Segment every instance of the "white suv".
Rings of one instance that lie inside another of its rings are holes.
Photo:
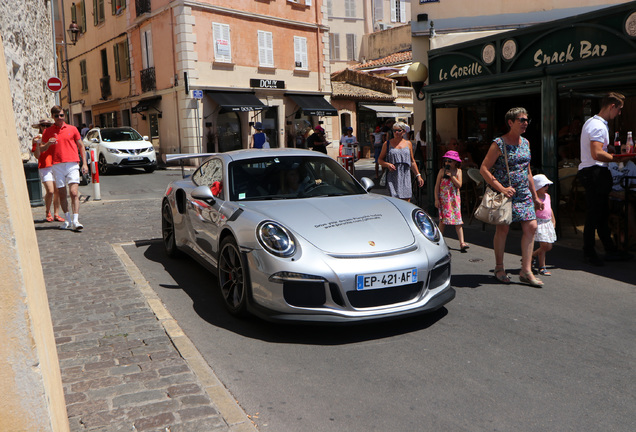
[[[130,127],[117,127],[113,128],[94,128],[87,133],[84,139],[85,146],[96,149],[100,174],[105,174],[114,168],[144,168],[146,172],[151,173],[157,168],[157,161],[154,147],[148,140],[147,136],[142,136],[134,129]]]

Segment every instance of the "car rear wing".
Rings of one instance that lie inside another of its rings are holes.
[[[186,159],[208,157],[216,155],[218,153],[184,153],[186,154],[180,153],[182,154],[164,154],[163,157],[165,163],[169,162]]]
[[[186,174],[184,168],[183,160],[188,159],[201,158],[205,158],[216,155],[218,153],[189,153],[183,154],[163,154],[162,157],[165,163],[177,161],[181,161],[180,165],[181,167],[182,178],[186,178]]]

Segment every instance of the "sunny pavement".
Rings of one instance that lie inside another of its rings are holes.
[[[256,431],[255,427],[186,338],[179,338],[180,331],[173,320],[159,319],[143,292],[143,279],[131,277],[124,259],[117,254],[117,244],[157,239],[161,236],[160,197],[155,199],[89,202],[81,205],[80,220],[86,228],[81,232],[58,230],[59,223],[44,222],[44,207],[32,208],[54,329],[71,431],[180,431],[187,432]]]

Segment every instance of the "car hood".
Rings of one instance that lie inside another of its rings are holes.
[[[386,197],[372,194],[340,197],[325,197],[244,203],[245,206],[261,214],[266,218],[279,222],[299,236],[305,239],[326,253],[337,254],[370,254],[386,252],[407,247],[415,242],[414,236],[404,216]]]
[[[113,141],[109,142],[103,141],[100,144],[105,147],[109,148],[124,149],[138,149],[151,147],[153,145],[148,141],[141,140],[137,141]]]

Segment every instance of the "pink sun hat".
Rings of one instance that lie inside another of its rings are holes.
[[[443,158],[448,159],[450,159],[461,163],[462,161],[457,151],[451,150],[449,151],[448,151],[444,154]]]

